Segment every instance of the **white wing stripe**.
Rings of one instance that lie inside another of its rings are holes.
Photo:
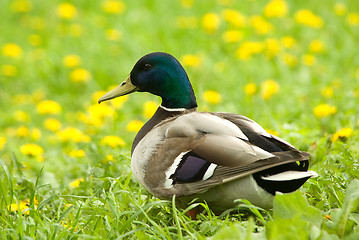
[[[214,171],[217,166],[216,164],[210,164],[210,165],[206,171],[203,177],[203,180],[206,180],[210,178],[214,173]]]
[[[184,155],[190,151],[186,151],[188,152],[183,152],[176,157],[173,163],[165,172],[166,177],[165,180],[164,184],[164,188],[171,188],[173,184],[173,180],[169,178],[175,173],[175,172]]]

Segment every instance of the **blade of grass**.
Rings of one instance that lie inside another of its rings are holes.
[[[173,195],[172,200],[172,211],[173,217],[175,221],[177,229],[178,237],[179,239],[183,239],[182,231],[181,227],[177,213],[176,203],[175,202],[175,197],[176,199],[175,195]]]

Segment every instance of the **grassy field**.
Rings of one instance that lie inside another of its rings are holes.
[[[120,1],[114,0],[76,1],[0,0],[0,223],[0,239],[267,239],[359,239],[359,57],[359,6],[356,0],[319,1],[191,0],[164,1],[160,0]],[[310,169],[318,172],[319,177],[310,180],[296,193],[275,197],[274,210],[266,211],[247,203],[216,217],[208,208],[195,220],[191,220],[182,209],[177,209],[172,203],[154,198],[135,181],[130,172],[130,149],[134,135],[161,102],[157,97],[139,92],[98,106],[97,99],[105,92],[125,79],[136,61],[142,56],[152,51],[163,51],[175,55],[186,69],[196,92],[200,111],[218,111],[238,113],[252,118],[269,131],[292,143],[296,147],[312,154]]]

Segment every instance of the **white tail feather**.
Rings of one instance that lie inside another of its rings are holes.
[[[305,178],[312,177],[317,177],[318,175],[316,172],[312,171],[286,171],[274,175],[268,176],[264,176],[260,177],[264,180],[275,181],[287,181]]]

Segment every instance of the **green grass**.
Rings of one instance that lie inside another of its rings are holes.
[[[358,56],[359,22],[359,8],[356,1],[287,1],[288,13],[282,18],[269,18],[262,12],[266,3],[259,1],[197,1],[189,8],[182,7],[181,1],[125,1],[125,11],[120,14],[109,14],[102,10],[103,1],[69,1],[77,8],[77,17],[68,20],[59,18],[56,13],[60,0],[49,1],[31,0],[31,10],[26,12],[13,12],[14,2],[20,1],[1,0],[0,17],[1,40],[0,75],[0,239],[261,239],[359,239],[359,233],[359,116],[359,60]],[[148,121],[143,114],[145,101],[160,103],[157,97],[142,93],[133,94],[113,115],[101,117],[99,126],[79,119],[80,114],[90,116],[90,107],[96,105],[93,94],[118,84],[125,79],[136,61],[142,56],[153,51],[168,51],[180,60],[186,54],[194,54],[202,60],[199,66],[185,66],[195,90],[201,111],[214,111],[233,112],[248,116],[300,149],[312,153],[310,169],[318,172],[319,177],[310,180],[296,193],[276,197],[273,210],[265,211],[246,203],[217,216],[203,203],[204,212],[194,221],[185,214],[186,210],[176,208],[173,202],[156,199],[143,189],[130,174],[130,149],[135,133],[128,131],[127,124],[132,120]],[[253,41],[264,44],[269,38],[277,41],[279,48],[270,58],[266,47],[246,60],[236,58],[236,51],[244,42]],[[74,83],[68,76],[73,69],[63,66],[63,57],[69,54],[79,55],[82,60],[80,66],[90,72],[92,77],[88,82]],[[296,22],[295,14],[302,9],[308,9],[321,18],[325,24],[316,29]],[[248,19],[243,27],[235,27],[226,22],[222,14],[225,9],[238,10]],[[60,140],[58,132],[68,127],[74,127],[89,137],[91,141]],[[202,25],[202,17],[208,13],[216,13],[220,20],[219,28],[212,34],[207,34]],[[38,103],[44,100],[53,100],[62,106],[58,114],[40,114],[37,110]],[[274,27],[267,34],[257,34],[249,18],[257,14]],[[279,91],[266,101],[261,96],[261,83],[272,78],[280,87]],[[312,110],[320,104],[328,104],[336,107],[336,113],[320,118]],[[45,151],[37,157],[24,154],[20,149],[29,142],[40,146]],[[221,35],[228,30],[240,30],[243,39],[234,43],[226,43]],[[4,55],[4,45],[14,43],[21,48],[22,54],[16,59]],[[101,144],[102,138],[111,135],[120,136],[126,145],[113,147]],[[213,89],[221,95],[222,101],[217,104],[211,104],[203,99],[203,92]],[[61,122],[61,128],[55,131],[44,128],[44,120],[54,118]],[[180,16],[193,17],[191,28],[180,28],[177,21]],[[350,128],[352,133],[333,142],[331,137],[341,128]],[[119,40],[109,40],[106,36],[107,29],[116,29],[122,34]],[[321,51],[312,53],[309,46],[313,40],[320,40],[325,48]],[[282,41],[283,36],[289,36],[297,40],[293,48],[284,47]],[[334,5],[341,2],[347,8],[341,17],[334,13]],[[249,82],[257,85],[257,92],[249,97],[244,89]],[[297,62],[290,67],[282,58],[289,53]],[[314,56],[316,61],[308,66],[303,60],[306,54]],[[84,157],[75,157],[68,153],[74,150],[84,150]],[[4,65],[15,66],[17,73],[6,74]],[[22,210],[10,211],[10,204],[27,205]],[[35,35],[42,40],[37,44],[28,40],[31,35]],[[333,90],[333,95],[326,96],[321,93],[325,87]],[[31,133],[21,135],[18,129],[23,126]],[[69,186],[77,179],[83,179],[78,186]],[[19,111],[25,112],[28,116],[19,118]],[[111,154],[114,158],[113,162],[105,157]]]

